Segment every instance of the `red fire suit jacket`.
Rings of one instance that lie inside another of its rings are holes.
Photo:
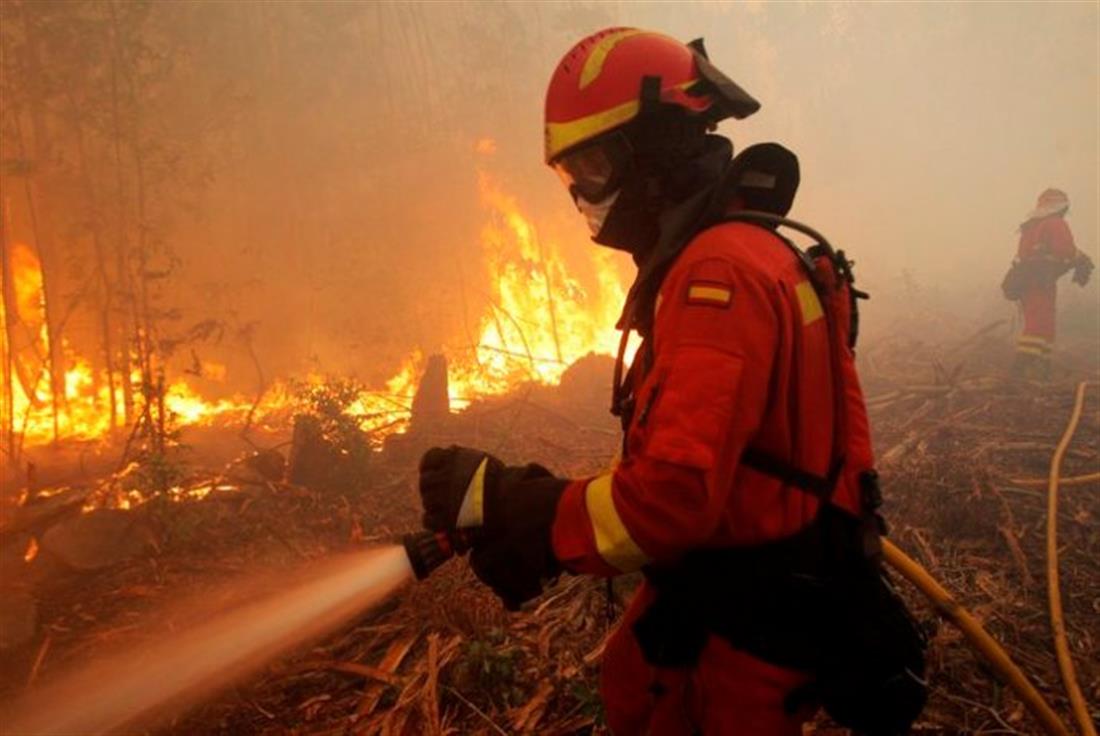
[[[691,549],[757,544],[794,534],[814,518],[818,502],[813,496],[740,463],[741,453],[750,446],[821,477],[828,474],[832,451],[834,391],[829,330],[823,306],[800,261],[774,233],[749,223],[731,222],[705,230],[691,241],[664,279],[655,305],[653,366],[636,387],[636,410],[627,434],[625,458],[609,473],[571,483],[560,500],[552,532],[555,555],[572,572],[611,576],[650,564],[671,563]],[[852,355],[847,348],[847,310],[837,316],[844,390],[844,464],[834,496],[835,503],[855,513],[859,508],[858,475],[873,465],[867,418]]]
[[[1017,350],[1025,354],[1045,356],[1051,351],[1056,333],[1056,300],[1058,279],[1072,268],[1079,254],[1069,227],[1061,215],[1051,215],[1022,224],[1017,256],[1029,275],[1020,300],[1024,326],[1017,340]]]
[[[1061,215],[1055,215],[1029,221],[1022,226],[1017,256],[1022,261],[1045,258],[1070,264],[1077,256],[1078,252],[1070,228]]]
[[[750,545],[791,535],[814,519],[818,502],[814,496],[741,464],[742,451],[750,447],[818,476],[827,476],[834,455],[831,438],[840,427],[844,460],[833,501],[855,513],[859,508],[858,475],[873,465],[867,418],[851,352],[847,349],[848,292],[831,290],[837,336],[831,344],[825,309],[798,258],[773,232],[747,223],[730,222],[705,230],[691,241],[662,282],[655,308],[652,368],[635,379],[635,413],[627,432],[624,459],[607,474],[570,483],[559,502],[551,534],[555,554],[567,570],[606,576],[675,561],[687,551],[698,548]],[[600,689],[609,725],[617,735],[686,736],[699,732],[721,736],[797,736],[814,709],[812,704],[792,714],[786,707],[786,697],[808,681],[808,674],[778,668],[738,650],[712,636],[693,670],[653,668],[645,661],[631,626],[654,599],[654,588],[644,583],[605,648]],[[838,364],[844,381],[834,381],[832,365]],[[834,402],[835,386],[842,385],[844,396]],[[834,424],[834,410],[841,405],[841,418]],[[745,591],[746,606],[752,603],[752,591]]]

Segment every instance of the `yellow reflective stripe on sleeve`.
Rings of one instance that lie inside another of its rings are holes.
[[[813,285],[808,281],[801,281],[795,287],[795,292],[799,303],[803,326],[808,325],[823,317],[823,309]]]
[[[640,34],[645,32],[637,29],[623,29],[616,32],[611,33],[601,39],[594,45],[586,58],[579,77],[579,88],[583,89],[599,77],[606,59],[615,46],[628,37]]]
[[[1052,351],[1053,346],[1052,342],[1043,337],[1028,335],[1020,335],[1017,339],[1017,350],[1021,352],[1029,352],[1040,351],[1044,353]]]
[[[585,503],[593,528],[598,553],[611,566],[623,572],[630,572],[638,569],[647,562],[648,558],[631,537],[615,507],[612,492],[612,474],[605,474],[590,481],[585,490]]]
[[[1020,353],[1041,356],[1046,355],[1048,351],[1041,347],[1021,344],[1016,347],[1017,353]]]
[[[479,465],[469,483],[455,523],[457,528],[468,528],[479,527],[484,524],[484,487],[488,456],[486,456]]]

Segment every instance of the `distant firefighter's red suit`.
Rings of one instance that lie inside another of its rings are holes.
[[[1052,349],[1056,335],[1056,304],[1057,280],[1078,262],[1079,254],[1064,215],[1070,205],[1065,193],[1055,189],[1048,189],[1041,194],[1036,207],[1021,226],[1017,257],[1022,274],[1019,299],[1023,326],[1017,341],[1017,351],[1023,359],[1045,360]]]

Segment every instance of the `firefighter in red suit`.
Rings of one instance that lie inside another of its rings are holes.
[[[1014,269],[1019,279],[1017,295],[1023,318],[1023,328],[1017,340],[1017,373],[1045,378],[1049,373],[1049,358],[1055,338],[1057,280],[1072,269],[1074,282],[1084,287],[1088,280],[1092,269],[1091,259],[1076,247],[1069,227],[1064,218],[1069,208],[1069,199],[1063,191],[1051,188],[1041,192],[1035,208],[1020,227],[1020,237]]]
[[[738,211],[787,213],[798,181],[798,159],[776,143],[751,147],[734,158],[730,141],[711,132],[720,119],[750,116],[760,104],[710,63],[701,42],[684,44],[661,34],[614,27],[581,40],[560,62],[550,82],[546,102],[546,160],[561,177],[599,244],[628,251],[640,268],[619,326],[645,339],[625,379],[616,379],[615,411],[623,418],[625,436],[621,461],[603,475],[561,480],[539,465],[508,466],[482,451],[457,447],[432,449],[422,458],[420,486],[427,529],[476,529],[470,559],[476,573],[512,608],[541,593],[544,581],[564,572],[608,577],[643,570],[643,581],[604,652],[600,687],[608,722],[614,734],[796,735],[818,707],[810,665],[803,662],[798,631],[811,626],[801,605],[784,605],[763,571],[790,572],[765,551],[806,532],[826,505],[854,519],[866,517],[874,476],[868,422],[849,343],[851,318],[846,263],[801,254],[784,241],[769,220],[737,219]]]

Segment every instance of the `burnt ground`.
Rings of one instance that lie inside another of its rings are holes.
[[[221,473],[226,489],[197,500],[147,504],[127,513],[129,548],[106,552],[93,570],[75,570],[45,548],[28,563],[21,562],[28,538],[12,532],[13,509],[7,508],[3,533],[5,605],[34,599],[38,620],[30,638],[3,651],[2,700],[37,687],[68,666],[152,637],[166,604],[213,595],[225,581],[258,570],[305,564],[339,550],[388,541],[418,524],[414,463],[422,447],[451,441],[485,448],[510,462],[537,460],[568,476],[599,471],[617,447],[617,426],[605,413],[607,374],[594,368],[560,389],[524,387],[514,394],[478,404],[430,432],[398,438],[372,459],[366,484],[347,492],[309,490],[233,469]],[[1053,655],[1045,589],[1046,487],[1022,480],[1046,478],[1052,453],[1069,417],[1078,380],[1096,378],[1096,345],[1068,345],[1049,383],[1009,380],[1010,342],[995,331],[944,344],[901,339],[871,343],[861,353],[861,368],[873,424],[893,541],[924,565],[998,638],[1060,714],[1071,718]],[[597,687],[599,653],[609,626],[604,583],[583,578],[563,579],[528,610],[509,615],[462,563],[451,563],[341,630],[271,665],[250,680],[156,728],[165,734],[236,734],[603,733]],[[931,700],[915,731],[928,734],[1039,733],[1036,723],[1011,691],[999,684],[951,626],[941,622],[917,593],[901,586],[930,636]],[[1100,482],[1061,489],[1059,509],[1060,571],[1067,624],[1079,680],[1095,714],[1100,695]],[[1092,387],[1062,475],[1073,476],[1100,471],[1100,388]],[[193,484],[218,474],[196,458],[192,467]],[[614,585],[619,606],[637,581],[627,576]],[[822,720],[813,727],[821,734],[843,733]]]

